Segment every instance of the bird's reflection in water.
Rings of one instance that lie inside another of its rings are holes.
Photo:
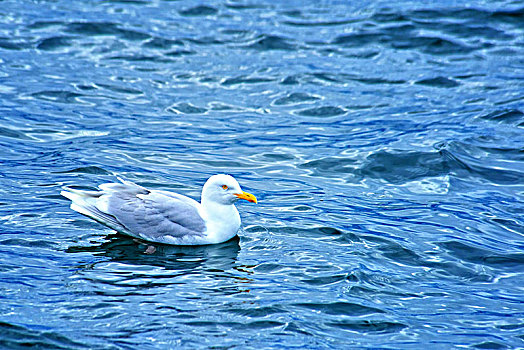
[[[71,308],[88,309],[99,317],[109,320],[124,313],[141,318],[155,318],[159,315],[169,315],[166,317],[194,317],[193,313],[204,305],[207,300],[218,298],[228,298],[233,295],[244,295],[251,292],[252,279],[248,277],[249,272],[242,271],[237,260],[240,251],[239,238],[220,244],[205,246],[172,246],[155,244],[153,253],[150,248],[151,244],[118,234],[112,234],[105,237],[103,242],[85,246],[70,246],[66,253],[77,254],[76,261],[84,260],[84,264],[78,264],[69,276],[67,286],[71,292],[77,296],[71,304]]]
[[[236,261],[240,250],[239,239],[236,237],[226,242],[214,245],[196,246],[175,246],[149,243],[118,234],[112,234],[106,237],[107,241],[100,244],[87,246],[70,246],[65,252],[72,253],[90,253],[96,256],[105,256],[112,262],[138,267],[141,271],[146,266],[160,267],[164,270],[177,271],[183,274],[192,273],[199,271],[230,271],[236,268]],[[89,264],[92,269],[94,264]]]

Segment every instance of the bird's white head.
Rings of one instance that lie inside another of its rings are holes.
[[[230,205],[235,203],[239,199],[243,199],[257,204],[257,200],[255,196],[242,190],[239,184],[231,175],[219,174],[210,177],[206,182],[202,189],[201,200],[202,203],[209,201],[224,205]]]

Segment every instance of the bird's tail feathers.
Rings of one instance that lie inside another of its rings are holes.
[[[105,225],[118,231],[124,232],[128,231],[125,228],[114,216],[104,212],[99,209],[97,203],[97,199],[105,193],[98,191],[88,191],[80,190],[64,187],[64,190],[60,192],[61,195],[71,200],[72,202],[70,206],[72,210],[89,217]]]

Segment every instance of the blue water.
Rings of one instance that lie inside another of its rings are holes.
[[[266,1],[260,0],[203,2],[150,0],[106,1],[12,1],[0,1],[0,347],[56,349],[277,348],[489,349],[524,348],[524,7],[521,1],[371,1]],[[160,247],[152,254],[144,254],[148,245],[120,235],[70,210],[68,201],[58,195],[63,184],[93,188],[120,176],[148,187],[173,190],[198,199],[202,183],[214,173],[229,173],[259,198],[259,204],[239,203],[243,224],[239,239],[209,247]]]

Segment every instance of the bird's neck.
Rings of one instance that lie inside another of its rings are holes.
[[[237,210],[234,204],[226,205],[217,203],[213,201],[208,201],[202,200],[201,204],[206,216],[209,220],[218,221],[227,221],[239,215]]]
[[[217,242],[222,242],[230,239],[236,235],[239,228],[240,228],[241,222],[240,216],[234,204],[226,205],[202,201],[201,211],[202,209],[202,216],[207,220],[207,235],[213,240]]]

